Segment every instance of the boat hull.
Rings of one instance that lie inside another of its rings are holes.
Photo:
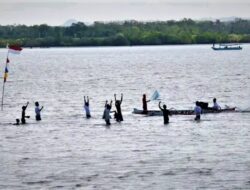
[[[219,48],[216,47],[212,47],[212,49],[217,51],[218,50],[242,50],[242,47],[235,47],[223,48],[217,47]]]
[[[134,108],[133,114],[137,114],[151,116],[163,116],[162,111],[158,110],[148,110],[146,114],[143,110],[141,110]],[[209,109],[204,109],[202,110],[202,114],[210,114],[226,112],[236,112],[235,107],[233,108],[227,108],[219,110],[215,110],[211,108]],[[170,114],[173,115],[195,115],[194,110],[169,110]]]

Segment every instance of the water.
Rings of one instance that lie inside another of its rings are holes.
[[[193,116],[171,116],[169,125],[164,126],[162,117],[147,117],[130,114],[134,107],[141,108],[142,93],[146,93],[149,98],[156,89],[160,92],[162,100],[171,108],[189,109],[193,107],[196,100],[210,101],[216,96],[220,105],[236,106],[244,110],[249,110],[250,106],[250,59],[249,55],[250,45],[244,45],[242,51],[212,51],[210,46],[204,45],[198,46],[171,46],[149,47],[70,48],[24,49],[21,55],[16,56],[10,55],[9,77],[5,90],[5,110],[0,112],[0,172],[0,189],[114,189],[250,189],[250,120],[249,113],[226,113],[202,115],[202,121],[198,123],[193,121]],[[125,97],[122,106],[124,122],[118,125],[113,119],[111,127],[107,128],[101,118],[103,112],[105,100],[111,100],[115,92],[119,98],[122,92]],[[26,121],[30,124],[23,126],[15,126],[11,124],[21,116],[21,108],[27,101],[31,102],[26,113],[32,117]],[[90,105],[93,118],[89,120],[84,118],[83,107],[83,95],[90,97]],[[42,113],[42,121],[37,123],[34,118],[34,101],[38,101],[45,107]],[[0,60],[4,63],[7,50],[0,49]],[[148,103],[148,109],[157,109],[157,102]]]

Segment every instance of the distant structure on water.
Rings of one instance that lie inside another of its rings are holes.
[[[213,44],[212,49],[215,50],[242,50],[242,47],[238,44],[219,44],[217,45]]]

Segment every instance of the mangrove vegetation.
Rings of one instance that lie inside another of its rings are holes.
[[[10,44],[18,44],[24,47],[54,47],[77,46],[121,46],[144,45],[156,45],[179,44],[191,44],[226,43],[250,43],[250,20],[237,19],[229,22],[221,22],[220,20],[212,21],[196,21],[189,19],[184,19],[180,21],[172,21],[142,22],[136,21],[110,22],[95,22],[90,25],[80,22],[73,24],[69,27],[57,26],[49,26],[45,24],[29,26],[23,25],[16,25],[0,26],[0,46],[5,47],[7,43]]]

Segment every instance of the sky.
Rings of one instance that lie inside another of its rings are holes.
[[[231,17],[250,18],[250,0],[0,0],[0,25],[17,24],[35,25],[36,24],[63,25],[67,20],[72,19],[87,23],[91,23],[95,21],[111,21],[134,20],[142,21],[175,20],[179,20],[184,18],[199,19],[206,19],[210,18],[217,19]]]

